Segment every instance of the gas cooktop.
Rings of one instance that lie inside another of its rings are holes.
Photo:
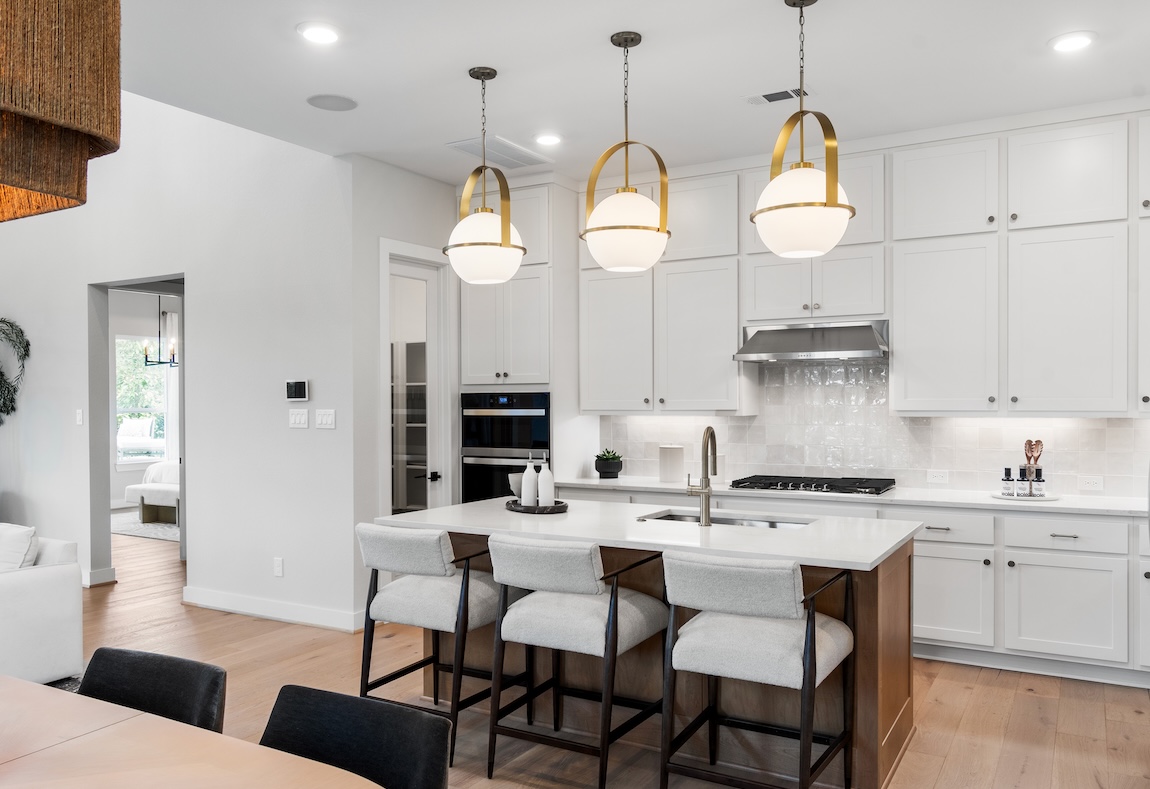
[[[887,478],[841,478],[751,475],[731,482],[730,489],[782,490],[812,492],[849,493],[878,495],[895,487],[895,480]]]

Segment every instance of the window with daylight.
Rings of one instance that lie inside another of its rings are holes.
[[[178,368],[165,365],[145,366],[144,357],[148,342],[147,338],[118,335],[116,339],[116,462],[120,464],[139,462],[150,463],[179,456],[176,445],[178,410]]]

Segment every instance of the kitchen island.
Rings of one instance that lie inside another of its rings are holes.
[[[856,683],[854,769],[854,786],[878,789],[887,783],[912,733],[913,715],[910,612],[912,540],[920,522],[856,518],[776,518],[779,529],[717,524],[706,529],[690,522],[659,519],[661,515],[692,512],[642,504],[570,500],[568,512],[544,516],[507,511],[504,498],[376,518],[378,524],[448,530],[458,551],[493,533],[509,532],[549,539],[591,540],[604,547],[604,564],[617,560],[619,552],[675,549],[722,555],[797,560],[803,567],[804,584],[810,592],[840,569],[853,570],[856,605]],[[778,723],[797,722],[798,692],[727,680],[724,684],[723,706],[730,714]],[[797,745],[791,741],[724,734],[720,754],[723,762],[779,775],[797,773]],[[658,638],[653,638],[621,658],[616,692],[639,698],[659,697],[662,655]],[[841,726],[836,681],[829,680],[820,685],[816,727],[830,732]],[[623,583],[661,597],[661,568],[656,562]],[[468,665],[490,667],[490,637],[482,632],[468,641]],[[701,678],[688,674],[677,698],[684,710],[696,708],[705,692]],[[594,658],[584,666],[578,659],[568,662],[567,681],[594,687],[598,674]],[[658,728],[643,724],[630,735],[638,742],[657,748]],[[819,604],[819,611],[842,617],[842,595]],[[841,784],[837,759],[824,774],[824,781]],[[593,729],[593,725],[573,710],[571,728]],[[539,676],[546,676],[545,659],[540,655]]]

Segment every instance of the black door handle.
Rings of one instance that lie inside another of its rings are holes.
[[[428,476],[428,480],[431,482],[438,481],[441,477],[440,473],[435,471],[431,471]]]

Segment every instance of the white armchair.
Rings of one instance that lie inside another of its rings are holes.
[[[76,543],[41,537],[34,565],[22,568],[0,571],[0,674],[42,683],[77,675],[83,670],[83,633],[81,576]]]

